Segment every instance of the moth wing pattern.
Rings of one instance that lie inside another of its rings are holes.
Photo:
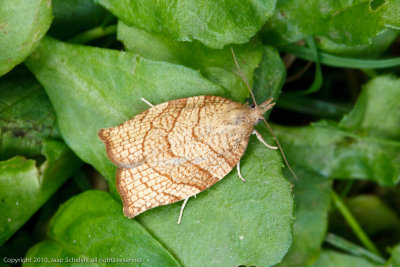
[[[128,167],[139,163],[144,159],[143,150],[143,141],[151,127],[152,123],[149,119],[157,116],[164,110],[167,103],[163,103],[143,112],[131,119],[115,127],[100,129],[98,135],[105,145],[107,154],[110,160],[118,167]]]
[[[140,213],[151,208],[176,202],[194,195],[208,188],[224,177],[236,166],[246,149],[252,126],[246,131],[239,127],[224,125],[222,115],[236,107],[240,108],[240,104],[225,98],[214,96],[198,96],[170,101],[156,106],[115,127],[100,130],[99,135],[105,144],[107,153],[112,162],[118,166],[116,177],[116,183],[124,204],[124,214],[128,217],[134,217]]]

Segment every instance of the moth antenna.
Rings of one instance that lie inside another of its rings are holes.
[[[269,130],[272,135],[278,146],[285,163],[288,168],[296,180],[298,180],[296,174],[295,174],[287,160],[282,148],[275,134],[272,129],[267,122],[263,116],[262,118]],[[242,78],[250,92],[255,105],[258,106],[256,102],[255,97],[251,89],[247,79],[243,73],[239,65],[234,51],[232,47],[231,46],[231,50],[235,64]]]
[[[235,64],[240,74],[240,75],[245,83],[247,87],[251,94],[253,101],[256,107],[257,106],[258,106],[254,95],[250,86],[247,79],[243,73],[239,65],[234,51],[232,47],[231,46],[231,50]]]
[[[285,163],[289,170],[292,174],[296,181],[298,180],[297,176],[296,175],[292,169],[288,161],[287,160],[282,148],[278,140],[278,139],[270,126],[267,122],[263,116],[262,119],[265,123],[267,127],[272,135],[278,146]]]
[[[267,126],[275,141],[278,146],[280,151],[281,151],[282,157],[285,162],[286,165],[293,176],[296,180],[297,182],[297,177],[289,163],[286,158],[285,153],[283,153],[283,150],[281,145],[278,140],[278,139],[275,134],[271,127],[266,120],[262,117],[263,120]],[[252,90],[251,89],[248,81],[247,80],[246,76],[245,76],[240,68],[239,64],[237,61],[235,53],[233,50],[232,46],[231,48],[232,54],[233,55],[233,59],[237,68],[239,71],[240,75],[250,92],[251,96],[253,99],[255,105],[258,106]]]

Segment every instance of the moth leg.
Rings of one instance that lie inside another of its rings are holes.
[[[240,160],[237,165],[237,170],[239,178],[244,182],[246,182],[246,181],[241,174],[240,167]]]
[[[182,218],[183,212],[184,209],[190,197],[189,197],[185,199],[181,207],[181,208],[178,220],[178,222],[176,223],[180,224]]]
[[[262,136],[258,131],[254,130],[253,130],[252,134],[255,134],[257,136],[258,140],[262,142],[265,146],[271,149],[278,149],[278,147],[269,145],[265,142]]]
[[[142,96],[141,100],[145,103],[151,107],[154,107],[154,105],[144,98]]]

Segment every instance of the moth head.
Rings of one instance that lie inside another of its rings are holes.
[[[276,104],[272,102],[273,100],[273,98],[271,98],[259,105],[253,104],[249,106],[250,108],[250,114],[254,121],[254,124],[258,123],[261,120],[265,113],[275,105]]]

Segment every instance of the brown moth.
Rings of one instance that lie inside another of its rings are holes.
[[[123,208],[125,216],[132,218],[147,210],[158,206],[170,204],[184,199],[178,221],[178,225],[181,220],[183,209],[189,197],[197,194],[210,187],[225,176],[237,165],[238,177],[245,182],[240,172],[240,160],[246,149],[252,132],[267,147],[273,149],[279,148],[268,145],[263,139],[260,133],[253,129],[258,122],[264,121],[278,145],[288,168],[296,178],[294,173],[287,162],[280,145],[272,130],[264,118],[264,113],[273,107],[272,98],[258,106],[247,80],[238,64],[233,50],[233,58],[241,76],[248,88],[254,102],[254,106],[249,106],[218,96],[198,96],[174,100],[154,106],[145,99],[141,99],[152,107],[131,119],[115,127],[98,130],[98,135],[105,145],[108,157],[118,168],[116,175],[116,184],[123,202]]]
[[[115,127],[102,129],[98,133],[99,137],[105,144],[108,157],[118,168],[116,175],[116,184],[123,202],[125,216],[132,218],[149,209],[186,199],[203,191],[222,179],[238,164],[245,151],[248,144],[250,135],[254,133],[263,141],[260,134],[252,129],[263,117],[264,113],[274,105],[270,99],[258,106],[251,107],[219,96],[196,96],[174,100],[154,106],[131,119]]]

